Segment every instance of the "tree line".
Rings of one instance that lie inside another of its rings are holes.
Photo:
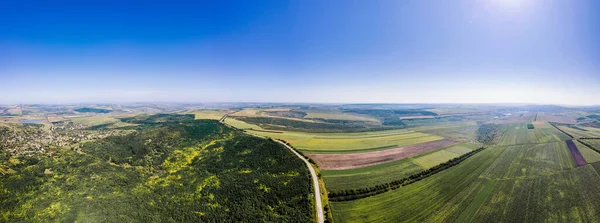
[[[337,191],[332,191],[328,193],[330,201],[346,201],[359,199],[369,197],[402,187],[416,182],[426,178],[442,171],[458,164],[477,153],[484,150],[486,147],[481,147],[477,149],[452,159],[446,162],[435,166],[423,171],[404,178],[387,183],[374,186],[366,188],[352,189],[343,190]]]
[[[548,123],[550,124],[557,129],[571,138],[574,138],[572,135],[565,131],[559,128],[558,127],[556,124],[557,123],[551,122]]]

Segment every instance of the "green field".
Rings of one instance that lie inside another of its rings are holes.
[[[316,119],[337,120],[360,121],[371,122],[380,123],[380,121],[374,118],[365,116],[363,115],[358,115],[347,113],[343,113],[340,111],[325,111],[311,110],[307,110],[309,111],[304,111],[308,114],[303,118],[312,119]]]
[[[464,123],[448,125],[443,125],[427,127],[423,127],[415,128],[416,131],[427,133],[444,137],[450,139],[458,141],[472,142],[476,142],[475,137],[475,132],[478,126],[473,123],[466,122]]]
[[[526,145],[520,145],[508,146],[503,154],[497,158],[493,164],[481,175],[483,178],[494,179],[502,179],[529,178],[537,176],[550,175],[566,170],[574,168],[574,162],[572,157],[564,142],[558,142],[556,143]]]
[[[387,183],[412,175],[466,153],[476,148],[474,145],[464,144],[457,144],[413,157],[407,158],[400,160],[372,166],[360,168],[344,170],[321,170],[328,190],[336,191],[350,189],[364,188]]]
[[[414,161],[424,169],[428,169],[441,163],[443,163],[453,158],[459,157],[459,156],[469,152],[476,148],[475,146],[466,144],[456,145],[450,146],[446,148],[434,151],[430,153],[424,154],[414,157]]]
[[[201,119],[220,120],[225,114],[225,112],[221,110],[201,110],[197,111],[185,112],[188,114],[193,114],[195,115],[195,119]]]
[[[577,141],[574,141],[574,142],[583,156],[585,160],[589,163],[599,162],[600,160],[600,153],[597,152],[593,150],[585,145],[582,144]],[[588,142],[593,140],[591,140],[586,141],[591,145],[591,144]],[[600,140],[595,140],[598,141],[600,144]],[[600,146],[600,145],[598,145],[596,146]]]
[[[326,184],[327,190],[341,190],[358,188],[362,188],[387,183],[391,181],[392,175],[394,179],[400,179],[425,170],[423,168],[414,162],[413,157],[400,160],[386,163],[367,167],[344,170],[322,170],[321,173]]]
[[[381,131],[354,133],[320,133],[288,132],[278,133],[255,131],[247,131],[253,134],[275,138],[282,139],[290,143],[296,148],[304,152],[315,153],[342,153],[359,152],[379,150],[416,144],[444,139],[441,137],[424,133],[406,130],[390,130],[388,131]]]
[[[230,118],[226,118],[228,119],[225,119],[225,123],[239,129],[256,129],[260,130],[262,129],[261,127],[257,125],[251,124],[245,122]]]
[[[500,136],[498,144],[501,145],[531,144],[540,143],[555,142],[564,141],[570,139],[569,137],[555,128],[546,123],[544,128],[528,129],[526,123],[521,123],[519,124],[510,124],[502,125],[499,130]]]
[[[396,190],[367,198],[343,202],[333,202],[332,205],[335,222],[396,222],[400,221],[409,222],[429,221],[430,222],[441,222],[449,218],[447,215],[453,215],[456,217],[460,214],[457,210],[463,198],[470,201],[468,196],[478,192],[478,187],[482,187],[481,180],[477,180],[479,175],[504,151],[504,148],[493,148],[482,151],[458,165],[433,176]],[[433,216],[434,213],[439,216]],[[458,201],[453,200],[460,198]]]
[[[600,129],[596,128],[588,127],[571,127],[563,125],[559,125],[558,127],[564,131],[565,131],[577,138],[600,138]]]
[[[521,222],[592,222],[600,217],[600,208],[596,205],[600,200],[600,177],[591,164],[576,168],[572,156],[564,141],[569,137],[550,126],[528,130],[525,124],[517,124],[501,125],[499,145],[477,154],[456,166],[412,184],[389,192],[362,199],[340,202],[333,202],[334,217],[337,222]],[[576,144],[588,162],[600,161],[600,154]],[[449,151],[443,150],[428,154],[445,153]],[[416,164],[419,158],[409,160]],[[595,144],[600,146],[600,140],[596,140]]]

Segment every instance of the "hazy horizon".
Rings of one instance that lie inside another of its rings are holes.
[[[458,1],[251,1],[234,1],[207,3],[172,2],[165,4],[145,2],[109,4],[110,1],[96,2],[47,2],[25,1],[0,3],[0,81],[1,85],[0,104],[122,103],[145,102],[205,103],[209,102],[358,103],[436,104],[441,103],[474,104],[505,104],[600,105],[600,66],[600,15],[593,10],[600,8],[599,2],[589,0],[573,1],[549,0],[462,0]]]

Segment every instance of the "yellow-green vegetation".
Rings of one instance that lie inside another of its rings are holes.
[[[571,126],[563,125],[557,125],[557,127],[566,132],[572,135],[577,138],[600,138],[600,129],[597,128],[587,127]]]
[[[125,120],[139,125],[135,132],[126,135],[110,137],[83,145],[82,152],[76,152],[66,149],[59,149],[51,156],[34,154],[16,157],[0,152],[0,222],[213,222],[226,220],[234,222],[315,222],[310,175],[304,163],[288,150],[278,143],[244,134],[226,127],[213,120],[194,120],[193,115],[157,115]]]
[[[362,199],[342,202],[333,202],[334,217],[337,222],[494,222],[558,222],[562,221],[577,222],[592,222],[600,218],[600,208],[596,205],[600,200],[600,190],[596,188],[600,181],[600,177],[591,165],[586,165],[576,168],[573,159],[563,139],[567,138],[557,131],[545,132],[537,129],[527,131],[541,131],[530,135],[520,130],[528,130],[524,124],[502,125],[499,143],[508,145],[489,148],[455,166],[417,182],[389,192]],[[591,160],[598,159],[598,155],[579,147]],[[553,128],[540,128],[550,130]]]
[[[278,133],[258,131],[248,131],[249,133],[274,138],[282,139],[292,144],[296,148],[304,152],[317,153],[340,153],[361,152],[386,149],[428,142],[443,139],[443,137],[407,130],[390,130],[388,131],[381,131],[354,133],[321,133],[287,132]]]
[[[440,136],[457,141],[476,142],[475,135],[476,129],[477,131],[478,126],[474,123],[465,122],[458,125],[443,125],[424,127],[414,128],[414,130],[422,132]]]
[[[201,110],[197,111],[192,111],[188,113],[193,114],[195,115],[195,119],[204,119],[219,120],[226,114],[224,111],[220,110]]]
[[[479,174],[485,170],[504,150],[503,148],[491,148],[478,153],[454,167],[422,180],[396,190],[366,198],[349,201],[332,203],[334,218],[335,222],[439,222],[450,221],[448,215],[458,215],[461,207],[457,204],[464,200],[471,200],[468,196],[479,191],[480,186],[471,184],[476,181]],[[461,193],[464,189],[468,189],[465,193]]]
[[[499,145],[531,144],[538,143],[556,142],[563,141],[570,139],[570,137],[565,134],[561,132],[557,129],[552,127],[531,129],[527,129],[526,123],[519,123],[517,124],[511,124],[501,125],[499,132],[500,132]],[[546,125],[550,125],[547,122]]]
[[[504,179],[529,178],[537,176],[557,174],[562,171],[574,168],[574,162],[572,157],[564,142],[551,143],[526,145],[520,145],[508,146],[503,154],[497,158],[493,164],[482,174],[482,177],[492,179]]]
[[[305,111],[307,115],[303,118],[316,119],[342,120],[359,121],[372,122],[381,123],[380,120],[370,117],[367,116],[348,113],[343,113],[340,111],[317,111],[307,110],[309,111]]]
[[[437,165],[445,162],[449,160],[460,156],[471,151],[477,147],[465,144],[457,145],[452,146],[442,149],[434,151],[430,153],[420,155],[414,158],[414,162],[419,165],[424,169],[428,169]]]
[[[338,191],[350,189],[365,188],[388,183],[394,180],[398,180],[420,172],[471,151],[477,147],[475,145],[467,144],[457,144],[427,153],[412,157],[377,165],[359,168],[344,170],[321,170],[328,189],[332,191]]]
[[[230,118],[226,118],[225,121],[225,123],[234,127],[240,129],[244,130],[249,129],[261,130],[262,128],[261,127],[257,125],[251,124],[245,122]]]
[[[576,145],[578,149],[586,161],[589,163],[599,162],[600,160],[600,153],[597,152],[593,150],[587,146],[580,143],[578,142],[580,141],[573,141]],[[596,140],[599,141],[600,143],[600,140]]]
[[[118,117],[107,115],[95,115],[93,116],[85,116],[69,118],[72,122],[77,123],[83,124],[91,127],[93,126],[97,126],[114,128],[130,126],[134,126],[137,124],[129,123],[120,122],[122,121]]]
[[[321,170],[324,179],[328,190],[334,191],[368,187],[382,184],[390,182],[392,179],[400,179],[425,170],[421,166],[416,165],[412,157],[400,160],[367,167],[344,170]]]

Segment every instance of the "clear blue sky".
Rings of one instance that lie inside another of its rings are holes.
[[[159,101],[186,102],[312,102],[413,103],[495,103],[499,102],[577,104],[600,104],[600,2],[589,0],[402,0],[376,1],[367,0],[219,1],[138,1],[37,1],[21,0],[0,2],[0,103],[51,103]]]

